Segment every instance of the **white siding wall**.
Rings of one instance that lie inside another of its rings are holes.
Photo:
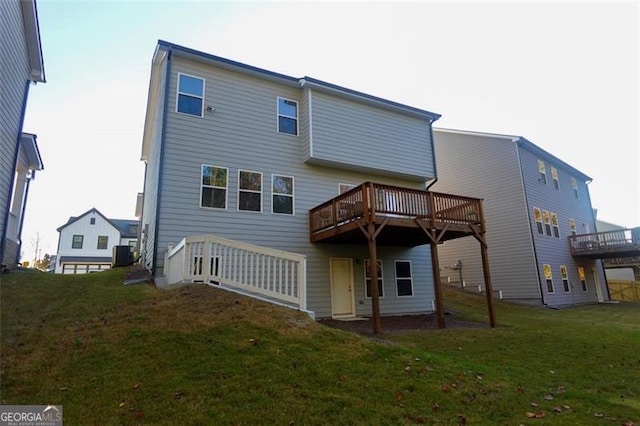
[[[26,84],[30,75],[26,41],[20,2],[12,0],[8,1],[0,1],[0,49],[1,66],[0,91],[2,99],[0,106],[0,238],[4,235],[5,225],[5,214],[9,208],[11,183],[14,178],[14,160],[17,147],[18,134],[22,131],[20,124]],[[0,260],[11,264],[15,259],[15,250],[12,250],[12,255]]]

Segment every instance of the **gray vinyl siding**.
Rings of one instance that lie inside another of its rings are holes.
[[[501,290],[504,298],[526,302],[539,303],[540,291],[522,182],[519,169],[516,144],[511,139],[465,134],[451,133],[434,129],[438,175],[438,182],[432,187],[434,191],[464,195],[483,199],[492,287],[496,291]],[[459,270],[453,268],[458,260],[462,261],[462,277],[467,286],[481,286],[484,291],[484,282],[479,241],[472,237],[448,241],[438,248],[442,280],[459,281]]]
[[[5,216],[10,207],[9,204],[11,197],[10,191],[15,172],[14,161],[17,147],[18,135],[22,130],[20,126],[26,83],[29,79],[30,75],[27,46],[20,2],[16,1],[0,1],[0,50],[1,66],[0,91],[2,98],[0,110],[0,238],[4,235],[6,226]],[[15,251],[8,247],[4,257],[3,263],[13,264],[15,260]]]
[[[423,182],[434,178],[434,169],[428,120],[366,105],[358,104],[353,101],[329,95],[315,90],[311,90],[312,129],[312,151],[307,161],[318,164],[326,164],[341,168],[356,169],[394,176],[398,176]]]
[[[304,92],[294,85],[277,83],[194,62],[173,56],[168,90],[162,194],[159,210],[156,277],[162,275],[164,252],[169,244],[176,244],[187,235],[211,234],[264,246],[300,253],[307,256],[308,306],[319,317],[331,316],[329,258],[353,258],[357,313],[370,314],[369,301],[364,298],[364,280],[362,276],[362,259],[368,258],[367,246],[354,247],[309,243],[308,224],[310,209],[337,195],[339,182],[357,184],[370,180],[411,187],[421,188],[423,183],[396,177],[383,177],[372,173],[308,164],[303,162],[308,126],[303,118],[299,124],[300,136],[277,133],[277,96],[305,103]],[[406,312],[428,312],[432,311],[433,289],[428,246],[414,249],[398,248],[378,248],[384,262],[385,286],[389,287],[388,294],[381,302],[381,313],[388,314]],[[205,105],[216,107],[214,112],[205,112],[204,118],[175,113],[177,75],[179,71],[205,79]],[[201,165],[208,165],[228,168],[227,206],[225,210],[200,207]],[[263,173],[262,213],[238,211],[238,169]],[[294,176],[294,215],[271,214],[271,174]],[[393,259],[413,261],[414,297],[395,297],[393,273]],[[300,106],[300,113],[306,113],[305,106]]]
[[[164,97],[166,82],[165,83],[166,69],[169,64],[165,61],[162,66],[160,74],[160,81],[157,89],[160,94],[157,97],[156,109],[154,113],[155,118],[151,132],[152,130],[149,158],[146,165],[144,189],[144,195],[143,212],[141,220],[141,239],[140,250],[143,264],[147,269],[152,270],[154,259],[155,237],[157,223],[156,222],[159,177],[161,164],[160,165],[162,135],[165,111],[170,108],[165,106]]]
[[[544,158],[521,146],[519,150],[522,166],[522,172],[525,184],[529,206],[529,222],[532,232],[536,253],[544,303],[551,306],[560,306],[593,302],[598,301],[591,272],[592,268],[596,268],[600,283],[604,283],[604,274],[601,261],[577,258],[571,256],[567,239],[570,234],[569,219],[575,219],[577,234],[585,234],[584,224],[588,224],[589,232],[597,232],[586,182],[551,158]],[[545,231],[542,235],[538,233],[533,211],[534,206],[557,214],[560,237],[547,236]],[[554,293],[548,293],[543,270],[543,264],[551,265],[554,287]],[[571,286],[569,292],[564,292],[560,273],[560,265],[566,265]],[[587,275],[588,291],[582,292],[578,275],[578,266],[583,266]],[[547,181],[546,185],[541,181],[538,166],[539,158],[545,162]],[[558,170],[559,190],[555,189],[551,173],[551,166]],[[575,199],[571,182],[572,177],[576,178],[581,198]],[[606,299],[606,290],[602,289]]]

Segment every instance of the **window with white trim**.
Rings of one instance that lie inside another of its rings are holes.
[[[238,170],[238,211],[247,211],[262,212],[262,173],[260,172]]]
[[[338,195],[340,195],[356,187],[356,185],[352,184],[339,183],[338,186]]]
[[[540,209],[536,207],[533,208],[534,215],[534,219],[536,223],[537,228],[537,232],[540,234],[544,234],[543,228],[543,224],[542,213]]]
[[[576,179],[572,177],[571,179],[571,183],[575,198],[578,199],[579,199],[579,193],[577,181]]]
[[[370,260],[365,260],[364,263],[365,287],[365,293],[367,298],[371,298],[370,284],[371,282]],[[377,260],[377,279],[378,293],[379,297],[383,297],[383,266],[381,260]]]
[[[549,212],[545,210],[542,211],[543,215],[543,218],[545,226],[546,235],[549,236],[553,235],[552,234],[551,231],[551,227],[550,216]]]
[[[556,168],[555,167],[551,167],[551,171],[552,179],[554,184],[554,188],[557,190],[560,190],[559,185],[558,172]]]
[[[410,261],[396,260],[395,263],[395,276],[397,295],[399,297],[404,297],[413,296],[413,291],[412,270]]]
[[[294,177],[273,174],[272,177],[272,213],[292,215],[294,214]]]
[[[545,185],[547,184],[547,180],[545,163],[541,160],[538,160],[539,176],[539,180]]]
[[[108,247],[108,236],[106,236],[100,235],[99,237],[98,235],[97,245],[97,249],[100,250],[106,250]]]
[[[564,265],[560,265],[560,269],[561,277],[563,285],[564,292],[569,292],[570,288],[568,276],[568,271],[566,266]]]
[[[226,209],[227,205],[228,168],[207,165],[203,165],[201,171],[201,202],[199,206],[209,208]]]
[[[181,73],[178,73],[176,108],[176,112],[199,117],[203,116],[204,101],[205,79]]]
[[[576,224],[574,219],[569,219],[569,227],[571,234],[571,235],[575,236],[577,233],[576,228]]]
[[[298,136],[298,102],[279,97],[277,99],[278,123],[278,132]]]
[[[548,293],[553,293],[554,292],[554,288],[552,274],[551,266],[547,264],[544,264],[543,267],[544,275]]]
[[[551,224],[553,229],[553,233],[554,237],[559,238],[560,238],[559,226],[558,221],[558,217],[556,213],[551,212],[550,214],[551,218]]]
[[[587,291],[588,291],[587,285],[585,272],[583,267],[578,267],[578,272],[580,283],[581,283],[582,291],[586,292]]]

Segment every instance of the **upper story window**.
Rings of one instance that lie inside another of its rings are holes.
[[[412,280],[411,261],[395,261],[395,275],[397,294],[398,297],[407,296],[413,296],[413,287]]]
[[[370,266],[369,260],[364,260],[365,276],[365,290],[367,298],[372,298],[370,289],[371,277],[370,269],[369,264]],[[377,281],[378,293],[379,297],[383,297],[383,278],[382,261],[377,259]]]
[[[73,235],[72,244],[72,249],[82,249],[83,247],[83,242],[84,236],[82,235]]]
[[[262,212],[262,173],[258,172],[245,171],[239,170],[238,187],[239,194],[238,199],[238,210],[243,211],[249,211]]]
[[[176,111],[180,113],[186,114],[199,117],[203,117],[205,79],[180,73],[178,73],[177,97],[176,106]]]
[[[579,199],[579,194],[577,181],[575,178],[571,178],[571,183],[575,198],[578,199]]]
[[[573,219],[569,219],[569,227],[571,234],[575,236],[577,234],[575,220]]]
[[[97,247],[98,250],[106,250],[108,246],[108,236],[98,236]]]
[[[547,184],[546,169],[545,164],[542,160],[538,160],[539,175],[540,175],[539,179],[542,183],[546,185]]]
[[[558,218],[557,214],[552,212],[550,215],[551,217],[551,224],[553,228],[553,233],[554,237],[559,238],[560,238],[558,219]]]
[[[555,167],[551,167],[551,171],[552,179],[554,184],[554,188],[557,190],[559,190],[559,185],[558,172],[556,168]]]
[[[201,207],[226,209],[227,199],[228,171],[227,168],[206,165],[203,165],[201,172]]]
[[[293,215],[294,211],[294,178],[292,177],[277,175],[272,175],[272,213]]]
[[[536,223],[537,228],[537,232],[540,234],[544,234],[543,228],[543,224],[542,213],[540,209],[536,207],[533,208],[534,214],[534,219]]]
[[[547,236],[551,236],[552,235],[551,228],[550,215],[548,211],[544,210],[543,211],[543,217],[545,228],[546,234]]]
[[[94,218],[90,218],[90,225],[95,225],[96,221],[96,219]]]
[[[298,136],[298,102],[278,97],[277,99],[278,119],[278,132]]]

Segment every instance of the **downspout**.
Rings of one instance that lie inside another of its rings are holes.
[[[607,276],[604,270],[604,264],[602,259],[597,259],[596,262],[598,262],[600,267],[600,272],[604,278],[605,287],[607,296],[610,301],[611,299]],[[587,188],[588,205],[590,206],[590,210],[592,221],[593,226],[595,231],[597,232],[597,225],[596,218],[594,214],[594,210],[591,202],[590,193],[589,189]],[[594,180],[590,179],[584,182],[586,187],[588,185]],[[594,285],[596,284],[594,278]]]
[[[160,218],[160,209],[162,194],[163,174],[164,158],[165,152],[164,147],[166,135],[166,113],[168,106],[169,88],[169,84],[171,72],[171,62],[172,48],[168,46],[167,59],[167,66],[165,74],[164,89],[164,102],[162,116],[163,121],[160,142],[160,149],[158,173],[158,177],[155,219],[153,257],[151,268],[152,275],[155,276],[156,272],[158,253],[159,220]]]
[[[522,161],[520,154],[520,140],[519,137],[515,144],[516,148],[516,154],[518,159],[518,163],[522,186],[524,199],[526,207],[526,213],[528,221],[528,226],[531,239],[531,245],[534,259],[538,285],[542,303],[546,306],[545,295],[540,275],[538,258],[535,243],[535,236],[531,226],[530,213],[531,209],[529,204],[523,170]]]
[[[10,203],[14,189],[15,171],[17,167],[19,149],[26,112],[26,107],[31,81],[27,79],[25,86],[21,111],[20,122],[19,122],[14,155],[11,172],[11,176],[9,185],[8,198],[7,202]],[[0,263],[2,263],[4,259],[8,225],[9,213],[11,206],[7,205],[4,214],[3,228],[1,233],[0,248]]]
[[[431,141],[432,153],[432,159],[434,170],[434,179],[426,186],[425,191],[429,191],[430,187],[434,185],[438,180],[437,166],[436,159],[435,149],[435,145],[432,125],[433,127],[433,122],[437,120],[439,118],[436,118],[436,119],[430,122],[429,129],[429,133]]]
[[[18,249],[16,254],[15,263],[18,264],[20,259],[20,255],[22,246],[22,234],[23,226],[26,210],[26,206],[28,198],[29,190],[31,181],[35,178],[35,170],[31,170],[31,176],[27,179],[25,191],[20,215],[21,221],[20,219],[19,226],[17,235],[18,245]]]

